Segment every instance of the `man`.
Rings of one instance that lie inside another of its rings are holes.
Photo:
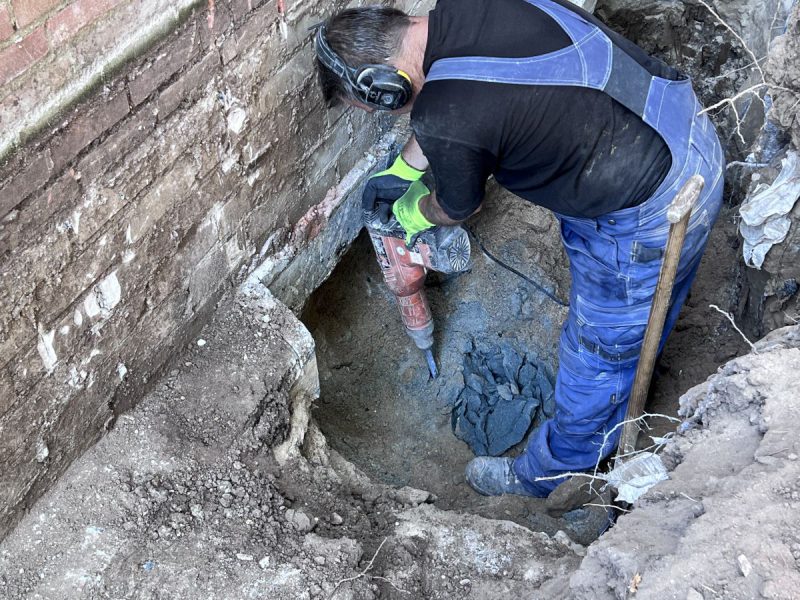
[[[692,175],[699,172],[707,182],[691,218],[662,343],[673,326],[687,294],[721,204],[723,156],[715,131],[697,102],[688,79],[601,24],[596,18],[563,0],[440,0],[427,17],[410,17],[397,10],[377,7],[344,10],[319,27],[316,33],[317,68],[324,97],[330,106],[340,101],[368,110],[410,111],[413,135],[391,167],[369,179],[364,195],[365,209],[393,212],[410,237],[432,225],[460,223],[480,208],[488,176],[523,198],[554,211],[559,219],[572,277],[569,314],[561,335],[555,396],[557,413],[530,436],[525,452],[515,459],[478,457],[468,464],[465,477],[473,488],[484,495],[516,494],[546,497],[563,479],[560,474],[590,469],[613,451],[619,438],[668,231],[665,210],[679,188]],[[419,178],[430,168],[435,185],[430,190]]]

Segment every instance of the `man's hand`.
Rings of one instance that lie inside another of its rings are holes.
[[[421,181],[417,180],[410,184],[407,191],[392,205],[391,210],[397,220],[406,232],[406,236],[405,240],[407,245],[411,246],[416,236],[421,232],[434,226],[423,214],[420,209],[420,201],[431,193],[427,186]]]
[[[410,186],[421,178],[424,172],[410,166],[403,158],[401,153],[389,168],[374,175],[367,182],[362,197],[362,209],[367,213],[377,213],[380,220],[383,224],[388,221],[392,205],[408,191]]]

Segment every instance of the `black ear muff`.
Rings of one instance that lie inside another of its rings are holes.
[[[321,23],[316,29],[314,44],[316,55],[322,64],[343,80],[355,99],[377,110],[386,111],[398,110],[407,104],[411,100],[412,94],[411,78],[402,71],[387,65],[364,65],[356,69],[349,67],[336,52],[331,49],[325,38],[325,26]]]
[[[400,109],[408,103],[412,95],[412,88],[410,78],[404,73],[392,67],[384,65],[365,65],[358,69],[355,75],[356,93],[361,101],[378,110],[390,111]]]

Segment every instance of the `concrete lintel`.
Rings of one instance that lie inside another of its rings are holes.
[[[257,258],[258,262],[243,285],[248,288],[258,284],[266,285],[277,298],[295,312],[301,309],[308,297],[330,274],[342,255],[360,232],[362,225],[360,201],[364,183],[371,173],[383,167],[387,156],[408,136],[408,128],[403,124],[399,124],[382,137],[373,147],[326,195],[319,203],[312,206],[287,235],[289,241],[282,247],[272,252],[263,251]]]

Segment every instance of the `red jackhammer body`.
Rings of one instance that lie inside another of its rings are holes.
[[[405,232],[393,217],[386,223],[382,223],[373,215],[365,215],[365,224],[370,235],[385,282],[396,298],[403,322],[409,335],[417,347],[425,353],[431,375],[434,379],[438,373],[432,351],[434,324],[424,288],[426,275],[429,269],[448,274],[465,271],[470,266],[470,242],[466,231],[461,227],[436,227],[421,233],[409,249],[405,242]]]

